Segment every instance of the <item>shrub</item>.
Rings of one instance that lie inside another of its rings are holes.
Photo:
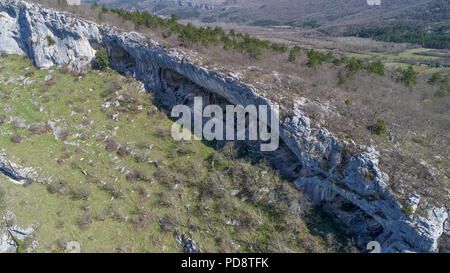
[[[368,62],[365,69],[370,73],[376,74],[382,76],[384,76],[385,72],[385,64],[380,61],[376,62]]]
[[[414,215],[413,214],[414,212],[412,206],[409,205],[403,208],[403,212],[408,216]]]
[[[1,127],[4,123],[6,119],[6,116],[2,114],[0,114],[0,125]]]
[[[400,75],[401,76],[397,79],[406,85],[407,86],[413,85],[417,83],[417,74],[414,70],[412,66],[410,66],[406,69],[398,68],[398,70],[397,70]]]
[[[330,63],[333,59],[334,61],[334,55],[330,52],[326,53],[328,54],[323,54],[313,49],[312,49],[307,53],[308,61],[306,65],[309,67],[314,68],[321,64],[323,62],[325,62]]]
[[[294,63],[296,60],[296,54],[295,50],[292,49],[290,52],[288,60],[289,62]]]
[[[170,133],[167,129],[163,128],[157,128],[155,132],[155,135],[160,138],[164,139],[168,139],[170,137]]]
[[[347,67],[348,68],[350,72],[355,72],[360,71],[363,67],[363,61],[355,58],[353,58],[348,62]]]
[[[94,218],[92,213],[88,212],[87,212],[78,217],[76,221],[77,223],[80,227],[85,226],[86,226],[90,225],[93,221]]]
[[[120,157],[122,157],[130,155],[131,152],[128,146],[124,144],[122,144],[118,150],[117,153]]]
[[[68,5],[68,4],[67,0],[58,0],[57,2],[58,6],[67,7]]]
[[[238,152],[236,148],[236,144],[234,142],[230,141],[223,146],[219,149],[219,150],[223,156],[227,159],[234,160],[238,158]]]
[[[174,216],[170,214],[166,214],[163,219],[160,219],[159,222],[161,229],[164,232],[175,232],[177,227],[177,220]]]
[[[134,156],[135,161],[138,163],[144,163],[149,161],[149,155],[145,153],[135,153]]]
[[[447,94],[447,92],[443,89],[442,88],[437,91],[436,92],[434,95],[437,97],[442,98],[446,96]]]
[[[21,135],[15,135],[11,137],[11,142],[17,144],[21,143],[23,141],[24,137]]]
[[[88,200],[91,193],[90,189],[88,187],[84,186],[76,188],[72,191],[72,195],[74,199],[79,200]]]
[[[63,180],[59,180],[61,181],[54,182],[48,185],[47,188],[50,193],[53,194],[57,193],[63,195],[68,194],[70,191],[70,187],[69,187],[67,182]]]
[[[47,39],[48,46],[52,46],[55,45],[55,42],[53,38],[49,36],[48,35],[46,39]]]
[[[199,184],[200,194],[202,198],[202,199],[219,198],[224,198],[226,193],[226,188],[224,187],[225,183],[223,177],[220,173],[216,172],[212,172],[202,183]]]
[[[104,19],[103,12],[99,12],[98,15],[98,17],[99,21],[103,21]]]
[[[0,206],[2,205],[5,200],[6,193],[4,189],[1,187],[0,188]]]
[[[43,125],[43,124],[34,123],[33,125],[32,123],[28,129],[29,133],[30,136],[37,135],[42,135],[51,132],[52,130],[51,126],[48,124]]]
[[[112,152],[117,151],[118,147],[118,146],[117,142],[113,139],[112,138],[108,138],[105,142],[105,148],[108,152]]]
[[[153,219],[151,214],[147,209],[143,208],[137,208],[136,213],[135,211],[136,216],[130,219],[129,222],[132,224],[135,231],[139,231],[141,229],[145,228],[151,224]]]
[[[319,53],[313,49],[309,51],[307,55],[308,59],[308,61],[306,65],[309,67],[314,68],[321,63],[320,53]]]
[[[64,228],[65,224],[64,221],[60,220],[58,220],[55,226],[57,229],[61,229]]]
[[[139,187],[138,190],[139,195],[143,200],[144,198],[144,200],[149,198],[150,196],[150,191],[147,189],[143,187]]]
[[[387,130],[387,128],[385,120],[381,119],[378,119],[377,123],[369,128],[372,132],[378,135],[385,135]]]
[[[64,236],[60,238],[56,241],[56,245],[58,249],[58,250],[63,251],[65,251],[67,247],[68,239]]]
[[[127,181],[131,182],[138,181],[151,182],[152,180],[151,178],[145,170],[146,169],[135,169],[127,174]]]
[[[341,86],[346,84],[347,83],[347,79],[341,74],[339,74],[338,77],[338,85]]]
[[[139,180],[139,176],[140,176],[139,170],[134,170],[130,172],[126,175],[126,180],[130,183],[134,183]]]
[[[447,78],[442,76],[442,75],[438,73],[434,73],[430,79],[429,79],[428,83],[433,84],[439,84],[443,85],[448,84],[448,80]]]
[[[125,193],[124,189],[117,185],[113,185],[112,183],[106,183],[103,187],[104,190],[111,194],[114,198],[121,199],[125,197]]]
[[[65,141],[67,140],[70,135],[70,133],[67,129],[63,129],[65,130],[62,130],[59,136],[60,140]]]
[[[115,92],[120,90],[122,88],[122,84],[124,84],[119,80],[121,79],[115,78],[117,79],[110,80],[105,87],[104,91],[101,93],[101,97],[104,98],[111,98],[114,94]]]
[[[95,59],[95,61],[99,70],[106,70],[109,66],[109,59],[108,54],[105,48],[102,48],[96,52]]]
[[[170,197],[164,192],[162,192],[158,194],[158,198],[159,204],[160,205],[164,207],[170,207],[172,205],[172,201]]]
[[[173,189],[173,187],[177,184],[181,184],[181,181],[175,176],[166,172],[167,171],[158,171],[154,173],[153,172],[153,177],[162,185],[168,189]]]

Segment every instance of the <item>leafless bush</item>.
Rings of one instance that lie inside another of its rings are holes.
[[[134,157],[137,163],[144,163],[149,161],[149,155],[146,153],[135,153]]]
[[[167,193],[163,192],[161,193],[159,193],[158,196],[159,205],[163,206],[164,207],[170,207],[172,206],[172,202],[171,198]]]
[[[4,201],[5,201],[6,192],[1,186],[0,189],[0,207],[2,206]]]
[[[88,212],[86,212],[78,217],[76,221],[80,228],[81,229],[85,229],[89,228],[89,226],[93,221],[94,217],[92,213]]]
[[[168,189],[173,189],[173,187],[177,184],[181,184],[182,181],[175,176],[166,171],[158,171],[154,173],[153,176],[159,183]]]
[[[163,218],[159,220],[159,223],[162,231],[165,232],[176,232],[177,227],[178,225],[177,220],[175,216],[171,214],[166,214]]]
[[[131,182],[140,181],[147,182],[151,182],[152,180],[148,173],[145,169],[140,168],[136,168],[127,174],[127,181]]]
[[[225,198],[225,196],[228,192],[226,188],[226,184],[225,179],[219,172],[214,172],[209,174],[209,175],[203,182],[199,183],[199,187],[200,193],[202,199],[215,198]]]
[[[118,78],[116,78],[108,82],[104,90],[101,94],[102,97],[105,98],[111,98],[113,97],[115,92],[120,90],[122,86],[122,83],[120,79]]]
[[[0,114],[0,125],[1,127],[4,123],[6,119],[6,116],[2,114]]]
[[[105,144],[105,149],[109,152],[113,152],[117,150],[118,149],[118,145],[116,141],[114,140],[115,139],[109,138],[105,141],[106,146]]]
[[[84,107],[80,106],[78,106],[74,108],[74,111],[79,114],[81,114],[85,112],[85,111]]]
[[[230,159],[237,159],[238,157],[238,153],[234,142],[227,142],[226,144],[219,149],[219,151],[225,158]]]
[[[67,140],[70,135],[70,134],[69,130],[65,129],[63,129],[59,134],[58,136],[60,140],[65,141]]]
[[[151,213],[150,212],[150,211],[143,207],[141,208],[137,208],[135,214],[135,216],[128,221],[132,224],[135,231],[139,231],[147,227],[153,222],[153,218]]]
[[[115,185],[111,183],[107,183],[103,185],[103,189],[110,194],[115,198],[119,199],[123,199],[125,196],[125,190],[121,187],[119,185]]]
[[[51,132],[52,130],[51,126],[47,123],[45,124],[33,123],[35,124],[31,124],[28,129],[30,136],[37,135],[41,135],[46,134]]]
[[[11,137],[11,142],[17,144],[22,143],[22,142],[24,138],[22,135],[15,135]]]
[[[170,136],[170,134],[169,130],[168,130],[164,128],[157,128],[155,132],[155,134],[156,136],[165,140],[169,138]]]
[[[48,191],[53,194],[58,193],[56,194],[64,195],[69,194],[71,189],[70,188],[67,181],[61,180],[52,183],[47,186]]]
[[[136,146],[137,148],[142,150],[146,149],[150,149],[149,148],[151,145],[151,143],[147,141],[141,141],[137,143]]]
[[[129,146],[125,144],[121,144],[118,149],[117,152],[117,154],[121,157],[127,156],[130,155],[131,152]]]
[[[68,240],[66,236],[64,236],[60,238],[55,242],[56,244],[56,246],[59,251],[65,251],[67,246]]]
[[[138,190],[139,197],[143,200],[148,200],[146,199],[150,198],[150,191],[147,189],[143,187],[139,187]]]
[[[74,199],[79,200],[88,200],[91,193],[90,189],[86,186],[81,186],[72,190],[72,195]]]

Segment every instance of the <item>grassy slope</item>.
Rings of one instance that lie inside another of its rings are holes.
[[[167,135],[172,123],[165,114],[154,108],[149,94],[136,87],[137,83],[114,72],[92,72],[80,78],[76,75],[64,74],[59,68],[53,71],[37,70],[25,58],[18,56],[3,56],[0,71],[0,114],[26,119],[27,125],[52,121],[69,133],[66,141],[56,140],[51,132],[32,136],[27,129],[20,129],[7,122],[0,127],[0,147],[10,160],[27,167],[33,167],[47,183],[66,181],[73,191],[81,187],[90,189],[89,200],[75,200],[71,194],[50,194],[46,185],[35,184],[25,187],[11,183],[4,176],[0,176],[0,186],[7,192],[5,205],[12,208],[17,217],[17,224],[24,227],[38,222],[40,226],[37,236],[40,252],[65,251],[57,244],[66,240],[80,241],[84,252],[103,252],[126,251],[141,252],[182,251],[175,241],[173,232],[188,234],[206,251],[331,251],[323,238],[310,233],[319,234],[324,237],[329,233],[329,223],[323,223],[327,230],[323,233],[318,226],[309,231],[305,222],[294,215],[283,213],[274,213],[265,206],[272,203],[274,209],[279,209],[278,201],[261,194],[261,202],[244,202],[229,193],[235,189],[242,190],[240,181],[222,172],[232,164],[248,173],[247,180],[259,189],[266,187],[269,194],[282,187],[286,196],[295,195],[296,191],[279,178],[275,172],[241,161],[232,162],[201,142],[175,142]],[[128,145],[132,151],[138,154],[147,154],[151,161],[157,160],[163,172],[175,176],[168,181],[152,176],[157,170],[154,164],[137,162],[132,155],[119,156],[116,152],[105,151],[105,137],[112,137],[119,143]],[[142,111],[129,111],[127,105],[101,110],[100,106],[106,101],[131,92],[143,107]],[[124,190],[124,198],[114,198],[103,188],[105,183]],[[145,178],[127,182],[126,171],[138,169]],[[221,195],[205,194],[205,188],[220,185],[225,189]],[[24,86],[23,80],[5,84],[8,79],[25,75],[35,82]],[[86,214],[94,216],[91,225],[79,226],[77,219]],[[21,144],[11,143],[11,136],[19,134],[26,136]],[[175,223],[163,230],[157,220],[164,218]],[[224,224],[229,220],[237,219],[242,224],[238,227]],[[122,87],[116,95],[110,82],[121,83]],[[139,216],[144,218],[141,225],[129,222]],[[119,121],[114,121],[108,116],[115,113],[120,113]],[[55,76],[54,80],[43,80],[50,72]],[[213,184],[214,175],[218,175],[220,183]],[[242,247],[236,250],[231,240]]]

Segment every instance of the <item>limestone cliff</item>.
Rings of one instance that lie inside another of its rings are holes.
[[[299,98],[295,105],[295,116],[283,121],[280,133],[283,144],[293,156],[291,164],[298,166],[294,185],[307,191],[315,202],[319,203],[358,234],[361,245],[373,240],[380,242],[383,252],[396,252],[407,251],[428,252],[437,251],[439,239],[444,232],[448,233],[448,202],[449,192],[445,193],[446,199],[437,201],[411,192],[407,201],[414,213],[408,216],[404,212],[404,202],[388,190],[389,177],[378,168],[378,153],[375,149],[339,140],[324,128],[316,129],[303,111],[303,99]],[[96,50],[103,46],[107,48],[112,68],[123,73],[130,73],[145,84],[146,88],[157,95],[169,106],[180,103],[188,103],[194,93],[210,93],[228,103],[246,105],[271,105],[270,101],[259,95],[255,88],[240,81],[235,77],[223,75],[191,64],[180,50],[165,50],[157,43],[137,33],[126,33],[114,28],[93,23],[75,18],[70,15],[42,8],[40,6],[17,0],[11,1],[0,0],[0,53],[28,55],[38,68],[66,65],[79,71],[88,68],[95,57]]]

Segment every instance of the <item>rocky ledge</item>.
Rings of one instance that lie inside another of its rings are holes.
[[[361,246],[371,241],[379,241],[383,252],[401,252],[405,251],[426,252],[438,252],[438,242],[443,233],[447,238],[449,234],[448,208],[449,192],[444,192],[444,200],[433,200],[429,197],[411,191],[406,193],[406,200],[389,190],[390,178],[378,168],[379,153],[373,148],[358,145],[352,141],[348,142],[339,140],[324,128],[315,128],[302,109],[306,99],[300,98],[295,103],[294,116],[284,120],[281,126],[280,133],[283,144],[293,156],[290,163],[298,168],[291,173],[295,176],[294,185],[307,191],[313,200],[359,235],[359,242]],[[0,0],[0,53],[28,55],[36,66],[44,69],[49,67],[66,65],[70,68],[82,71],[89,68],[99,47],[106,47],[109,55],[112,68],[123,73],[128,73],[144,83],[148,90],[155,93],[168,105],[188,102],[193,93],[209,93],[229,103],[244,105],[273,105],[270,101],[259,95],[258,90],[230,75],[223,75],[190,63],[188,57],[179,49],[166,50],[157,43],[137,33],[127,33],[114,28],[79,19],[71,15],[42,8],[38,5],[16,0],[10,1]]]

